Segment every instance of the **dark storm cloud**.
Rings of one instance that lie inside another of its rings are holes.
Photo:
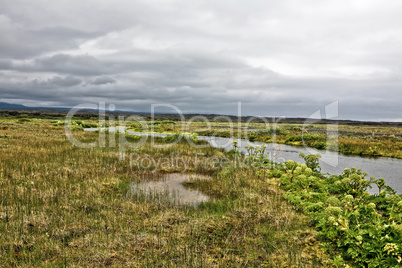
[[[402,60],[400,49],[402,45],[402,6],[399,1],[355,0],[346,2],[306,0],[301,4],[298,0],[270,1],[254,0],[250,2],[201,0],[191,1],[141,1],[129,2],[121,0],[53,1],[28,1],[17,0],[3,2],[0,17],[0,91],[3,101],[9,99],[32,105],[33,103],[60,106],[72,106],[85,102],[107,101],[116,104],[118,110],[128,109],[149,111],[151,103],[168,103],[176,105],[185,112],[236,114],[238,101],[242,102],[243,114],[306,117],[333,101],[339,101],[339,116],[343,118],[379,120],[401,120]]]

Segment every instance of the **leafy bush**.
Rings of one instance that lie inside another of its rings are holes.
[[[319,159],[321,158],[321,154],[318,153],[314,155],[305,155],[304,153],[300,153],[299,156],[305,160],[307,166],[315,172],[320,172],[321,169],[319,165]]]
[[[270,173],[272,177],[279,178],[281,177],[283,173],[279,170],[272,170]]]
[[[287,161],[285,167],[287,174],[281,177],[281,185],[286,191],[285,198],[294,205],[297,210],[302,211],[306,214],[311,216],[311,222],[317,229],[320,240],[330,255],[334,256],[333,261],[334,265],[341,266],[345,260],[358,267],[400,267],[402,260],[402,195],[396,195],[394,190],[385,184],[384,179],[375,180],[374,178],[366,179],[367,174],[356,168],[345,169],[342,175],[326,177],[319,173],[320,168],[318,163],[319,155],[309,155],[299,154],[306,161],[305,165],[292,161]],[[378,195],[370,195],[366,190],[376,184],[379,190]]]
[[[316,142],[314,146],[316,149],[325,149],[326,147],[326,142]]]

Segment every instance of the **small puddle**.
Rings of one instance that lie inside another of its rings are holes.
[[[188,174],[175,173],[171,174],[167,174],[162,176],[161,180],[153,181],[137,182],[133,182],[130,187],[129,194],[131,196],[137,196],[137,198],[144,198],[158,199],[162,202],[169,202],[175,205],[196,205],[201,202],[209,200],[209,197],[205,195],[201,192],[197,190],[187,189],[182,185],[183,182],[200,179],[205,180],[211,179],[210,177],[202,175],[192,174]]]

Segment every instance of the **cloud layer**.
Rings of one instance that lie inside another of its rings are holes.
[[[354,0],[345,2],[332,0],[280,1],[254,0],[250,2],[201,0],[191,1],[106,1],[102,0],[74,1],[69,0],[51,1],[39,0],[30,2],[16,0],[3,2],[0,14],[0,101],[12,101],[30,105],[74,106],[81,103],[95,103],[102,101],[115,104],[118,110],[149,111],[152,103],[166,103],[175,105],[184,112],[236,114],[238,101],[242,103],[242,115],[306,117],[333,101],[339,101],[339,118],[345,119],[402,121],[402,78],[400,74],[402,69],[402,1]]]

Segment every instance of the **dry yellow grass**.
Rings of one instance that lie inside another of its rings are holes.
[[[293,267],[323,265],[326,259],[314,238],[314,232],[309,228],[306,217],[297,213],[283,200],[281,191],[276,184],[274,178],[257,176],[252,170],[241,170],[230,167],[223,169],[212,169],[208,166],[198,165],[192,156],[199,155],[197,162],[226,156],[221,150],[210,148],[196,149],[183,142],[168,148],[154,148],[148,143],[134,152],[140,155],[153,157],[156,161],[164,157],[190,157],[188,171],[212,175],[212,181],[196,181],[189,186],[199,189],[214,199],[196,207],[190,206],[179,207],[140,196],[126,196],[130,183],[148,178],[152,171],[135,166],[130,169],[129,156],[121,162],[117,148],[104,148],[82,149],[73,146],[66,138],[62,127],[54,126],[48,120],[32,119],[29,123],[10,119],[2,119],[0,130],[0,266],[51,267],[67,266],[74,267],[110,266],[115,267],[167,266],[190,267],[240,266]],[[98,134],[77,131],[73,134],[81,141],[96,141]],[[177,172],[179,167],[167,166],[157,172]]]

